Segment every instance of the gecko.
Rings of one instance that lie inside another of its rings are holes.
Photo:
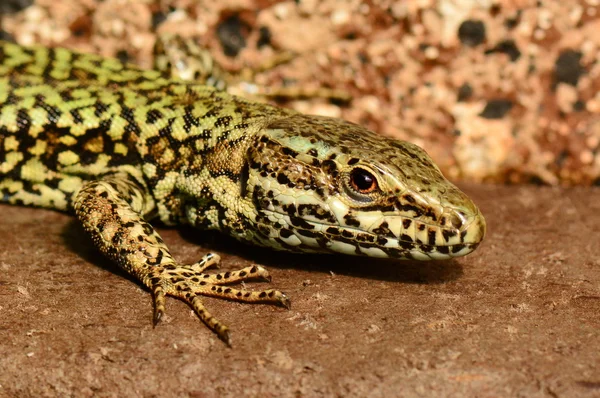
[[[447,180],[425,151],[412,143],[383,137],[357,124],[335,118],[310,115],[228,94],[217,74],[212,83],[179,78],[164,70],[146,69],[114,59],[57,48],[0,42],[0,200],[10,204],[50,208],[74,214],[97,249],[150,290],[153,299],[155,326],[164,314],[167,295],[183,300],[218,337],[230,346],[230,329],[210,313],[200,298],[207,296],[247,303],[268,303],[290,308],[290,297],[276,289],[256,291],[231,286],[248,280],[272,280],[266,268],[256,265],[227,272],[206,272],[219,265],[220,257],[210,252],[195,264],[178,263],[150,222],[159,222],[166,226],[187,225],[206,230],[217,230],[240,241],[270,249],[301,253],[326,253],[398,259],[439,260],[468,255],[480,245],[486,230],[485,218],[470,198]]]

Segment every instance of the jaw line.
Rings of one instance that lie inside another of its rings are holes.
[[[353,227],[317,222],[311,220],[307,220],[299,216],[296,216],[309,224],[316,225],[323,227],[333,227],[338,228],[341,230],[347,230],[358,233],[365,234],[375,237],[376,241],[380,237],[394,242],[396,247],[400,247],[400,242],[411,243],[415,245],[415,249],[420,249],[424,244],[419,243],[414,241],[410,242],[401,240],[397,237],[392,237],[379,235]],[[260,211],[266,213],[264,214],[278,215],[289,218],[289,214],[269,210],[261,209]],[[436,245],[432,248],[443,247],[452,247],[457,245]],[[288,224],[292,229],[301,230],[301,228]],[[424,223],[423,224],[437,228],[440,226]],[[379,245],[379,247],[394,248],[393,246]],[[466,248],[472,245],[471,244],[465,243]],[[355,242],[358,244],[362,242]],[[462,231],[458,231],[459,234]],[[428,252],[422,251],[424,253]],[[415,220],[411,218],[411,220]]]

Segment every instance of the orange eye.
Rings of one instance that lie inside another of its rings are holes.
[[[367,194],[372,192],[376,190],[378,186],[377,181],[373,174],[361,168],[356,168],[351,171],[350,176],[350,184],[353,189],[362,194]]]

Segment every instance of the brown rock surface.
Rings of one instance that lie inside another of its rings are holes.
[[[600,395],[600,189],[583,188],[565,189],[531,187],[465,186],[487,217],[489,233],[482,247],[466,258],[438,263],[390,262],[361,258],[288,255],[245,246],[217,235],[189,230],[160,229],[176,258],[189,263],[211,249],[223,255],[223,268],[235,268],[257,263],[267,265],[273,276],[273,285],[287,292],[294,302],[291,310],[205,299],[207,306],[232,329],[233,349],[228,348],[206,329],[185,304],[169,298],[165,320],[153,330],[150,295],[100,257],[70,216],[55,212],[0,205],[0,392],[0,396],[17,397],[62,396],[190,396],[194,397],[245,396],[528,396],[591,397]]]
[[[332,0],[169,0],[154,1],[114,0],[4,0],[0,1],[0,37],[7,36],[22,44],[39,44],[64,47],[116,57],[151,68],[151,53],[157,34],[168,32],[191,38],[208,49],[226,70],[233,73],[251,70],[258,72],[249,80],[241,72],[239,84],[230,91],[248,96],[255,91],[308,91],[325,88],[343,91],[353,98],[346,104],[332,103],[316,96],[279,103],[305,113],[338,116],[365,126],[381,134],[409,140],[425,148],[451,178],[480,182],[542,182],[549,185],[600,185],[600,34],[600,3],[595,0],[520,0],[516,1],[448,0],[399,1],[395,0],[346,1]],[[262,70],[273,58],[291,52],[291,61]]]

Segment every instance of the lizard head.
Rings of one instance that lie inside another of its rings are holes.
[[[423,260],[456,257],[470,253],[478,246],[484,237],[486,226],[483,216],[471,200],[457,188],[446,180],[426,152],[414,144],[382,137],[360,126],[337,119],[297,114],[273,121],[257,135],[255,143],[248,150],[248,173],[243,194],[255,210],[252,241],[284,250],[322,252],[338,252],[347,254]]]

